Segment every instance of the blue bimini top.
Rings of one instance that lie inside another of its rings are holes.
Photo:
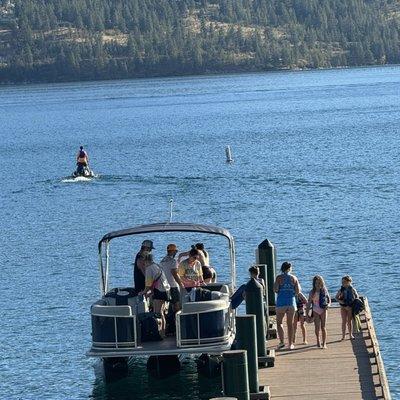
[[[295,292],[294,285],[291,278],[292,277],[289,273],[285,273],[283,274],[284,280],[283,284],[279,287],[279,289],[277,297],[276,307],[279,307],[292,306],[296,309],[297,309],[296,305]]]

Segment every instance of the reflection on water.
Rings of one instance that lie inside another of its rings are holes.
[[[107,383],[104,378],[101,363],[97,362],[95,366],[95,374],[96,378],[93,387],[93,391],[90,398],[98,400],[145,400],[149,399],[166,400],[197,399],[207,399],[221,395],[221,381],[219,377],[212,378],[206,377],[198,372],[194,356],[182,360],[182,367],[179,373],[174,374],[166,378],[158,378],[151,375],[146,368],[146,358],[140,358],[132,359],[129,364],[129,372],[127,377]]]

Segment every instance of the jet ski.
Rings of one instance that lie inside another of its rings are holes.
[[[90,178],[94,177],[94,173],[93,172],[89,167],[89,166],[78,165],[76,170],[74,171],[72,175],[74,178],[81,177]]]

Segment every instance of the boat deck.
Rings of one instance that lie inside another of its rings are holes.
[[[101,357],[123,357],[151,355],[168,355],[191,354],[200,354],[204,353],[215,354],[221,354],[222,352],[230,349],[233,339],[232,335],[227,342],[223,343],[177,348],[175,337],[168,337],[159,341],[151,341],[142,343],[141,345],[134,349],[125,349],[121,348],[117,350],[113,349],[106,350],[102,349],[91,349],[87,354],[88,356]]]
[[[260,385],[269,385],[272,399],[322,399],[326,400],[347,399],[351,400],[364,399],[390,399],[390,393],[376,337],[368,304],[366,300],[366,310],[361,314],[362,328],[361,332],[355,335],[355,340],[349,340],[341,341],[341,322],[340,309],[337,305],[329,309],[327,326],[328,336],[328,349],[317,348],[313,324],[306,324],[308,345],[296,344],[295,350],[290,351],[284,350],[276,352],[275,367],[259,370]],[[268,341],[268,348],[277,348],[278,339]],[[297,332],[297,342],[301,343],[301,330],[299,325]]]

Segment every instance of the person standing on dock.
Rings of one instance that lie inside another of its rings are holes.
[[[342,329],[342,340],[344,340],[346,335],[346,326],[347,324],[350,339],[354,339],[352,323],[353,321],[353,313],[352,307],[355,299],[359,297],[357,291],[352,285],[352,279],[348,274],[342,278],[342,285],[335,298],[337,299],[341,307]]]
[[[321,275],[316,275],[313,279],[313,287],[309,294],[309,296],[306,311],[306,315],[309,316],[310,309],[312,308],[312,317],[314,318],[315,332],[317,340],[317,347],[325,349],[327,348],[327,329],[326,331],[327,312],[328,308],[331,303],[330,296],[323,279]],[[322,345],[320,339],[320,330],[322,334]]]
[[[301,290],[298,278],[291,274],[292,266],[291,262],[284,262],[281,267],[282,274],[278,275],[274,284],[274,290],[277,295],[276,308],[277,326],[278,334],[280,342],[277,349],[281,349],[285,346],[284,339],[283,320],[286,314],[288,337],[288,349],[294,349],[294,345],[293,341],[294,335],[294,316],[297,309],[295,296],[299,294]]]
[[[297,327],[300,322],[300,324],[302,333],[303,343],[301,344],[308,344],[307,339],[307,333],[305,323],[305,307],[307,303],[307,298],[300,292],[296,297],[296,302],[297,310],[295,314],[294,320],[293,343],[296,343],[296,337]]]

